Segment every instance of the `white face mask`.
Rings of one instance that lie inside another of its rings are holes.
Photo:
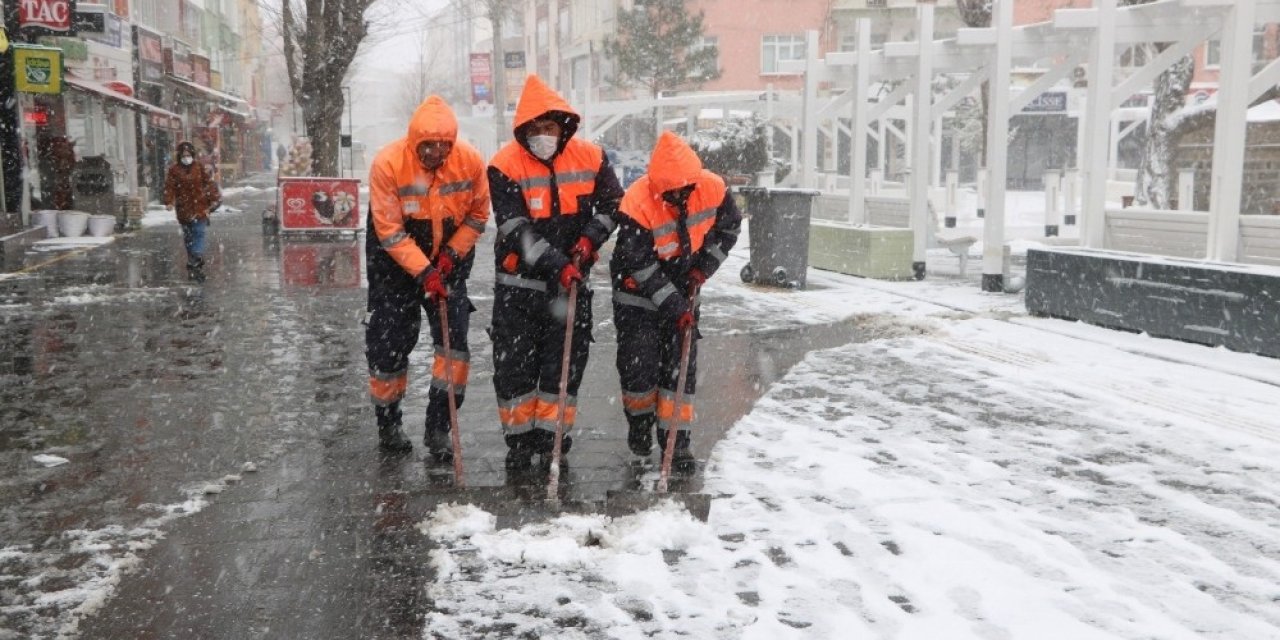
[[[547,160],[551,158],[556,151],[558,144],[558,140],[557,136],[539,135],[534,136],[529,136],[527,140],[529,150],[537,157],[543,160]]]
[[[190,156],[183,156],[180,161],[183,165],[188,166],[193,163],[193,158]]]

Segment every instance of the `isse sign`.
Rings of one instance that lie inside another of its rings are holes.
[[[20,30],[38,33],[69,34],[73,33],[73,21],[75,14],[75,0],[18,0],[18,16]]]

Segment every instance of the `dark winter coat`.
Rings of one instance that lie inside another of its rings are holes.
[[[200,162],[196,161],[187,167],[177,162],[169,168],[166,175],[163,202],[174,207],[179,223],[188,224],[199,219],[207,220],[209,212],[222,200],[218,185],[210,173]],[[178,157],[180,158],[182,149],[180,145]]]

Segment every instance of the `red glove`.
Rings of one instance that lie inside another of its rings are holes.
[[[582,235],[573,246],[568,254],[571,258],[575,256],[580,265],[585,265],[591,260],[591,256],[595,252],[595,248],[591,242],[591,238]]]
[[[692,311],[687,310],[677,319],[676,324],[677,329],[682,333],[687,331],[693,327],[695,321]]]
[[[423,289],[427,296],[431,299],[447,297],[447,292],[442,279],[439,268],[429,268],[423,282]]]
[[[700,288],[707,282],[707,276],[701,269],[694,267],[688,271],[688,281],[691,289],[696,288]]]
[[[567,289],[575,282],[581,282],[583,277],[579,269],[573,263],[569,263],[564,266],[559,275],[559,281],[562,288]]]
[[[441,277],[448,277],[455,265],[454,253],[449,247],[444,247],[437,256],[435,260],[435,267],[440,273]]]

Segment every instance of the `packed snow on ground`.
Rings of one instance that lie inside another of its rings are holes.
[[[709,523],[699,523],[674,506],[619,519],[571,515],[514,530],[495,530],[493,517],[473,507],[443,507],[420,525],[433,544],[431,597],[437,610],[429,616],[423,637],[695,638],[1179,638],[1280,639],[1280,427],[1274,413],[1278,369],[1272,359],[1026,316],[1013,296],[982,293],[962,283],[894,283],[833,277],[819,293],[764,291],[725,279],[708,287],[707,305],[733,297],[739,313],[769,325],[847,318],[858,342],[811,354],[768,392],[716,447],[706,470],[706,491],[715,497]]]
[[[163,288],[120,288],[109,285],[81,285],[64,287],[60,290],[62,295],[55,296],[50,300],[50,304],[68,306],[82,306],[101,303],[143,299],[151,297],[173,295],[170,290]]]
[[[98,237],[89,236],[73,237],[60,237],[42,239],[32,243],[32,250],[39,252],[62,251],[95,247],[109,244],[115,241],[114,236]]]
[[[9,619],[32,618],[36,637],[55,638],[74,637],[79,634],[81,621],[91,616],[106,605],[124,576],[140,565],[142,555],[164,537],[163,529],[172,520],[198,512],[209,504],[198,489],[192,488],[184,492],[189,496],[181,502],[167,505],[143,504],[137,508],[148,516],[141,524],[127,528],[116,524],[93,530],[78,529],[64,531],[38,545],[0,545],[0,592],[3,596],[2,612]],[[15,637],[0,628],[0,638]]]

